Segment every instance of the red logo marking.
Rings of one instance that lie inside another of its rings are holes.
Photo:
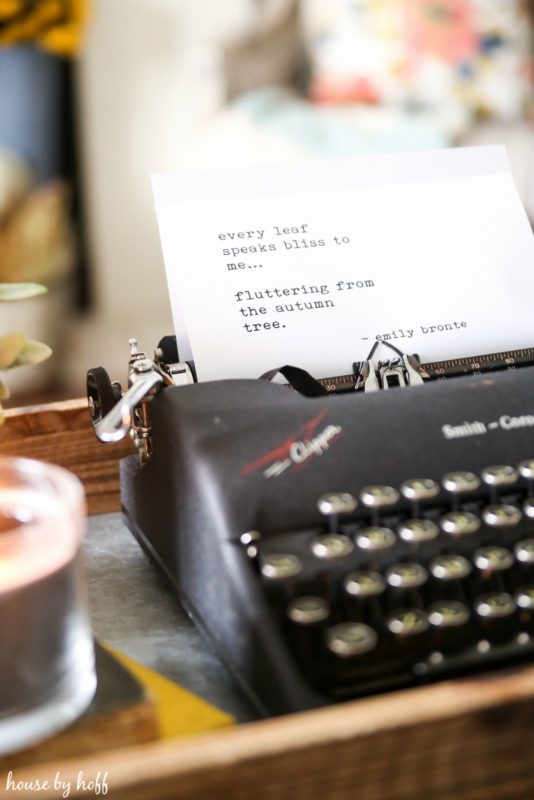
[[[244,475],[248,475],[262,468],[267,467],[264,473],[265,477],[276,477],[292,466],[294,472],[298,472],[310,461],[327,450],[332,442],[341,436],[341,430],[339,426],[329,425],[323,431],[316,434],[317,429],[328,413],[326,408],[324,409],[313,418],[302,425],[281,444],[257,460],[244,467],[240,472]]]

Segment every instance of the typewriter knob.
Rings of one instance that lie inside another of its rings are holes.
[[[326,640],[327,645],[331,652],[342,657],[350,657],[359,656],[367,653],[375,647],[377,642],[377,634],[373,629],[366,625],[360,623],[346,622],[334,626],[327,631]]]
[[[436,482],[430,479],[413,479],[402,484],[400,488],[401,494],[408,500],[415,502],[434,498],[439,494],[440,488]]]
[[[482,479],[487,486],[498,488],[508,487],[516,483],[519,477],[516,469],[509,465],[498,465],[485,468],[481,473]]]
[[[114,407],[121,398],[122,394],[121,386],[116,382],[112,383],[106,370],[102,367],[97,367],[89,370],[87,374],[87,393],[89,410],[93,426],[97,425]]]
[[[482,513],[482,518],[485,524],[490,527],[501,528],[508,528],[517,526],[522,518],[521,510],[511,505],[497,505],[487,506]]]
[[[400,498],[399,492],[394,488],[390,486],[383,486],[378,485],[366,487],[361,491],[360,496],[361,501],[367,508],[374,509],[382,509],[396,504]]]
[[[441,526],[444,532],[458,537],[474,533],[479,530],[481,523],[479,518],[471,512],[455,511],[445,514],[441,519]]]
[[[481,481],[473,472],[459,472],[449,473],[444,476],[443,475],[442,484],[445,490],[453,494],[463,494],[475,491],[480,487]]]
[[[173,364],[179,362],[179,355],[176,336],[169,336],[162,337],[157,346],[157,356],[164,364]]]
[[[292,621],[302,625],[309,625],[323,621],[328,618],[330,611],[328,603],[323,598],[312,596],[303,596],[295,598],[291,601],[288,607],[288,616]]]
[[[352,513],[357,507],[358,503],[355,497],[349,493],[329,493],[321,496],[317,503],[317,507],[320,513],[328,519],[330,532],[337,532],[339,516]]]

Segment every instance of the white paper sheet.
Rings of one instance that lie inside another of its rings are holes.
[[[506,153],[502,146],[302,163],[275,168],[155,175],[153,185],[172,308],[181,358],[194,358],[200,380],[260,376],[264,371],[287,364],[303,367],[319,378],[350,373],[353,362],[365,358],[377,338],[391,342],[406,353],[418,353],[424,362],[534,346],[534,237],[509,171]]]

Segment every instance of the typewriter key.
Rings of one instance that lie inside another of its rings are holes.
[[[384,578],[377,572],[370,570],[359,570],[352,572],[345,576],[343,583],[344,595],[341,599],[345,618],[375,626],[381,626],[383,620],[382,613],[382,607],[386,585]]]
[[[480,628],[485,640],[502,641],[508,641],[518,633],[519,616],[516,612],[517,607],[515,598],[507,592],[494,592],[481,595],[475,600],[475,610],[478,616]]]
[[[311,544],[311,549],[314,556],[323,559],[331,559],[340,558],[348,555],[353,551],[354,547],[353,542],[346,536],[332,533],[315,537]]]
[[[481,483],[480,479],[473,472],[465,472],[457,472],[449,473],[444,476],[443,475],[442,484],[445,490],[453,494],[459,495],[475,491],[480,487]]]
[[[475,609],[477,614],[484,619],[500,619],[512,615],[516,609],[516,603],[513,597],[509,594],[505,592],[489,593],[478,597],[475,603]]]
[[[410,636],[423,633],[428,629],[428,619],[426,614],[422,611],[418,609],[402,609],[393,613],[388,619],[387,626],[391,633],[400,636]]]
[[[525,628],[532,634],[534,630],[534,585],[524,585],[519,587],[515,594],[515,599],[517,604],[520,627]],[[523,633],[523,636],[528,636],[527,642],[531,639],[527,634]]]
[[[518,466],[518,470],[520,474],[527,482],[528,492],[529,497],[532,498],[534,491],[534,460],[524,460]],[[524,508],[525,515],[530,518],[534,518],[534,500],[531,499],[526,501]]]
[[[396,541],[396,535],[391,529],[382,527],[373,526],[373,527],[362,528],[356,536],[356,544],[362,549],[368,551],[377,551],[387,549],[393,546]]]
[[[351,596],[363,598],[374,597],[382,593],[386,587],[386,583],[383,577],[379,573],[371,571],[355,571],[350,573],[345,577],[343,585],[346,592]]]
[[[400,488],[401,494],[407,499],[411,501],[418,502],[424,500],[431,499],[435,497],[439,494],[440,488],[436,482],[430,479],[413,479],[403,483]]]
[[[508,487],[516,483],[519,477],[516,469],[509,465],[498,465],[485,468],[481,474],[482,479],[487,486],[498,488]]]
[[[427,611],[429,623],[437,628],[453,628],[463,625],[468,622],[470,615],[469,610],[465,604],[457,601],[446,601],[434,603]]]
[[[439,534],[439,529],[437,525],[430,520],[422,519],[410,519],[400,525],[399,530],[399,536],[405,542],[417,544],[435,539]]]
[[[309,625],[323,621],[328,618],[330,609],[328,604],[323,598],[312,596],[302,596],[292,600],[289,604],[287,613],[290,619],[294,622],[301,625]]]
[[[450,599],[433,603],[427,610],[428,617],[432,630],[432,637],[431,646],[435,647],[440,653],[448,653],[462,650],[472,641],[472,633],[471,626],[467,624],[470,619],[470,612],[465,603]],[[432,655],[429,660],[432,665]]]
[[[445,514],[441,519],[441,526],[444,532],[454,536],[462,536],[474,533],[479,530],[481,523],[479,518],[474,514],[470,512],[455,511]]]
[[[298,557],[291,554],[272,554],[264,556],[261,566],[261,572],[265,578],[278,580],[293,577],[299,574],[302,570],[303,566],[301,561]]]
[[[334,626],[327,631],[326,638],[327,645],[331,652],[339,656],[344,657],[359,656],[367,653],[373,649],[377,643],[377,635],[375,631],[368,626],[360,623],[346,622]]]
[[[428,572],[423,566],[417,563],[398,563],[388,569],[386,573],[386,580],[391,587],[405,589],[417,588],[423,585],[428,579]]]
[[[528,539],[519,542],[515,545],[514,550],[517,560],[528,566],[534,565],[534,539]]]
[[[441,581],[448,581],[461,580],[467,577],[471,572],[472,568],[470,562],[462,556],[453,554],[440,556],[434,559],[430,565],[430,571],[434,578]]]
[[[396,504],[400,498],[399,492],[391,486],[377,486],[365,487],[360,494],[360,498],[362,502],[367,508],[374,509],[382,509]]]
[[[517,591],[515,596],[517,604],[520,610],[534,611],[534,586],[521,586]]]
[[[515,596],[519,614],[519,618],[521,627],[526,628],[532,633],[534,626],[534,586],[530,585],[524,585],[519,588],[516,593]]]
[[[509,569],[514,564],[514,558],[512,553],[504,548],[495,546],[491,546],[478,549],[474,554],[473,560],[478,569],[482,571],[497,572]]]
[[[487,526],[497,528],[509,528],[517,526],[522,518],[521,510],[511,505],[489,505],[482,512],[482,519]]]
[[[356,499],[351,493],[329,493],[321,496],[317,502],[317,506],[320,513],[328,519],[330,532],[337,532],[338,526],[339,516],[352,513],[356,508],[358,504]]]
[[[520,475],[524,478],[529,481],[534,481],[534,460],[526,460],[521,462],[518,466],[518,470]]]

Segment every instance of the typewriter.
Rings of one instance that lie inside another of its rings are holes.
[[[111,381],[103,367],[88,371],[89,408],[95,431],[101,441],[115,441],[130,434],[139,452],[121,463],[122,507],[126,524],[144,549],[169,578],[191,616],[209,636],[221,656],[262,714],[278,714],[521,661],[533,657],[534,641],[534,349],[428,364],[396,350],[392,358],[377,363],[375,349],[346,375],[318,380],[291,366],[279,370],[297,391],[269,380],[278,370],[264,376],[267,380],[229,380],[197,384],[193,363],[180,363],[174,337],[164,337],[150,359],[132,339],[127,392]]]

